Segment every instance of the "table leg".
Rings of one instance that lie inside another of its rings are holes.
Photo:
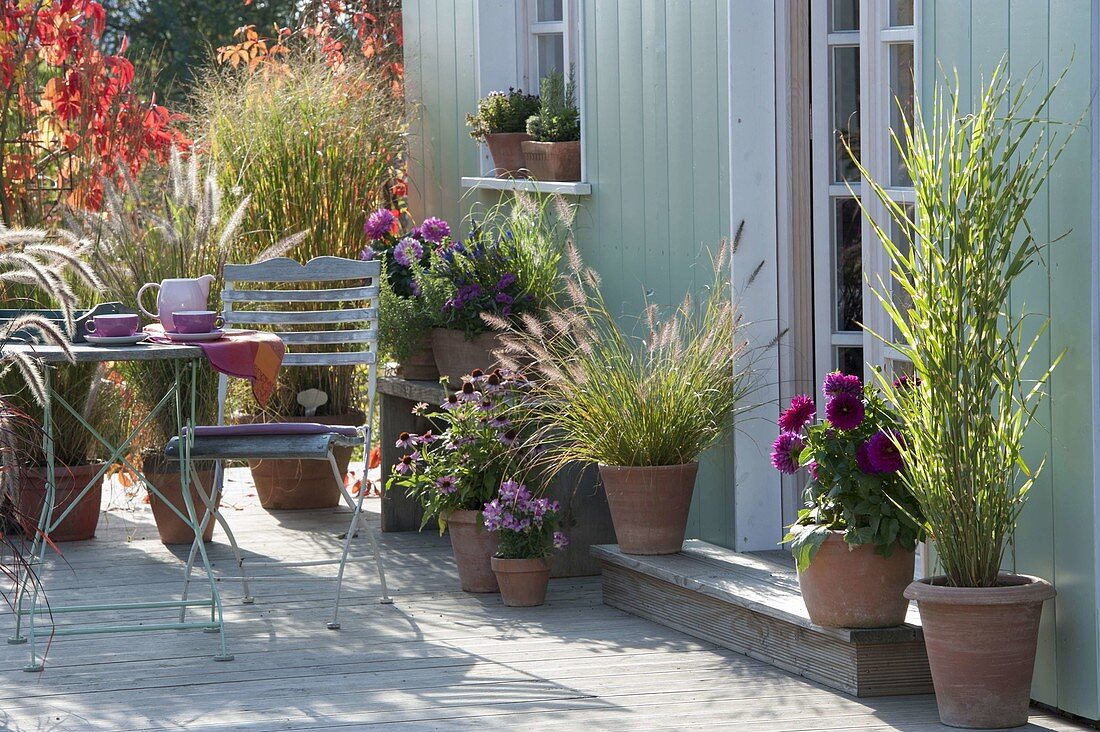
[[[43,412],[42,429],[46,468],[46,485],[45,498],[35,536],[32,542],[30,571],[44,571],[44,558],[47,533],[51,525],[56,497],[55,446],[52,413],[52,390],[51,367],[43,369],[45,401]],[[28,616],[28,631],[30,654],[30,660],[23,670],[29,672],[37,672],[43,670],[43,662],[38,658],[35,627],[41,585],[40,581],[32,581],[30,612]],[[19,632],[19,626],[17,621],[17,636]],[[18,606],[22,609],[22,603]]]

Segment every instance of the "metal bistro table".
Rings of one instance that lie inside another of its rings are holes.
[[[97,346],[76,343],[70,348],[78,363],[170,360],[174,365],[175,382],[121,444],[114,446],[70,404],[54,391],[49,373],[54,364],[62,367],[69,362],[60,347],[19,344],[3,346],[0,353],[19,352],[50,366],[45,369],[48,398],[57,402],[112,453],[103,467],[59,516],[53,516],[56,491],[52,411],[49,405],[43,410],[42,433],[47,465],[46,495],[28,560],[38,581],[28,571],[17,589],[15,634],[7,640],[9,644],[29,643],[31,659],[24,671],[42,671],[44,659],[39,656],[36,639],[56,636],[184,629],[199,629],[220,634],[220,652],[213,658],[224,662],[234,658],[227,652],[222,604],[200,528],[208,518],[198,516],[190,490],[181,490],[186,510],[185,516],[127,458],[127,450],[141,430],[159,414],[174,408],[182,448],[180,458],[181,486],[190,486],[192,428],[196,404],[197,370],[204,353],[197,346],[146,343],[126,346]],[[206,599],[153,601],[39,607],[41,591],[44,587],[46,538],[116,461],[123,464],[196,532],[195,543],[208,579],[211,596]],[[187,608],[210,608],[210,619],[206,621],[111,625],[66,625],[60,628],[43,628],[36,622],[43,615],[124,610]],[[185,389],[189,396],[186,411],[184,401]]]

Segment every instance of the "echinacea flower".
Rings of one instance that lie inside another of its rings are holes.
[[[790,432],[784,432],[773,442],[771,457],[771,462],[776,469],[785,474],[795,474],[799,468],[799,458],[803,448],[803,440],[798,434]]]
[[[454,476],[447,475],[437,479],[435,485],[440,494],[446,495],[453,494],[457,489],[457,482]]]
[[[825,413],[827,419],[832,426],[840,430],[849,430],[857,428],[863,421],[865,414],[865,407],[859,395],[844,392],[836,394],[827,403]]]
[[[436,217],[430,217],[424,220],[419,228],[420,237],[426,241],[438,244],[451,235],[451,227],[444,221]]]
[[[386,234],[390,233],[396,220],[392,212],[388,209],[383,208],[377,210],[369,216],[364,228],[364,232],[371,240],[376,241],[382,239]]]
[[[886,473],[895,472],[902,469],[903,463],[901,454],[896,443],[900,440],[900,433],[895,431],[892,435],[879,431],[868,440],[868,457],[871,463],[877,471]]]
[[[402,239],[394,249],[394,258],[397,263],[405,267],[409,267],[415,262],[419,262],[423,254],[423,247],[417,240],[407,237]]]
[[[477,390],[471,382],[465,382],[458,393],[458,400],[465,402],[476,402],[480,401],[482,397],[481,393]]]
[[[807,395],[796,395],[792,400],[789,408],[780,415],[778,425],[783,432],[798,432],[816,415],[816,408],[813,398]]]
[[[553,545],[555,549],[563,549],[567,547],[569,543],[568,539],[564,533],[560,531],[555,531],[553,534]]]
[[[434,435],[432,430],[430,429],[424,433],[417,438],[418,443],[422,445],[430,445],[437,441],[438,437]]]
[[[507,446],[511,446],[515,444],[518,438],[518,434],[515,429],[509,429],[500,436],[500,441]]]
[[[442,409],[449,411],[456,409],[460,406],[460,402],[458,396],[452,393],[453,394],[449,394],[445,402],[441,405]]]
[[[838,371],[834,371],[825,376],[823,384],[823,391],[826,396],[831,397],[843,394],[849,394],[858,396],[862,391],[862,384],[858,376],[845,374]]]
[[[487,412],[492,411],[494,407],[494,403],[489,399],[483,399],[478,405],[478,410],[482,412]]]
[[[509,418],[503,415],[496,415],[489,420],[488,425],[495,429],[504,429],[510,426],[511,422]]]
[[[873,474],[878,472],[871,460],[869,454],[869,441],[865,441],[858,446],[856,452],[856,461],[858,469],[865,474]]]
[[[417,437],[407,432],[401,432],[395,444],[396,447],[402,449],[410,449],[416,446],[418,442]]]
[[[412,455],[404,455],[394,467],[395,471],[403,475],[412,471],[415,466],[415,461]]]

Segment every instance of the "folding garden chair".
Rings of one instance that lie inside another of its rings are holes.
[[[367,365],[368,371],[368,406],[365,424],[356,428],[304,423],[271,423],[252,425],[224,425],[227,376],[219,376],[218,426],[196,427],[191,460],[216,460],[214,484],[208,493],[193,475],[206,509],[202,526],[215,517],[225,525],[214,500],[224,479],[224,460],[303,459],[328,461],[339,490],[352,512],[339,560],[280,563],[280,567],[305,567],[338,563],[334,607],[329,629],[339,629],[338,614],[344,573],[352,541],[358,532],[366,490],[364,482],[355,498],[347,489],[332,448],[363,446],[364,455],[369,455],[376,383],[377,334],[380,263],[325,256],[301,264],[285,257],[248,265],[225,265],[224,272],[226,288],[222,294],[225,326],[272,327],[287,346],[283,367]],[[372,527],[365,527],[370,540],[382,590],[382,604],[391,604],[378,544]],[[276,284],[355,282],[357,286],[323,289],[255,289]],[[243,560],[233,535],[227,532],[237,560],[246,603],[252,602]],[[184,594],[185,598],[198,545],[195,541],[187,565]],[[167,446],[167,457],[178,459],[179,446],[177,437]],[[279,307],[286,303],[308,304],[308,311]],[[356,324],[358,329],[326,329],[332,324]],[[303,579],[328,580],[332,578],[310,576]],[[280,578],[255,576],[252,580]]]

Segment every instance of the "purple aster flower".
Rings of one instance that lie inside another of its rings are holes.
[[[457,482],[454,476],[447,475],[437,479],[435,485],[440,494],[446,495],[453,494],[457,489]]]
[[[784,432],[773,442],[771,457],[771,462],[776,469],[785,474],[795,474],[799,468],[799,458],[803,448],[803,440],[797,433]]]
[[[797,395],[792,399],[790,407],[782,413],[778,421],[778,425],[782,431],[798,433],[816,414],[816,408],[813,398],[807,395]]]
[[[391,232],[395,219],[391,210],[382,208],[377,210],[369,216],[364,228],[364,232],[371,240],[376,241],[381,239]]]
[[[823,384],[823,391],[825,395],[830,397],[842,394],[846,394],[859,395],[862,391],[862,385],[858,376],[845,374],[836,371],[830,373],[825,376]]]
[[[870,441],[865,441],[858,446],[856,452],[856,461],[858,469],[865,474],[873,474],[878,472],[872,463],[869,454]]]
[[[419,262],[423,254],[423,247],[417,240],[407,237],[402,239],[394,249],[394,258],[397,263],[405,267],[410,267],[415,262]]]
[[[507,306],[512,304],[514,300],[511,296],[503,292],[499,292],[494,299],[497,303]]]
[[[863,421],[865,414],[864,404],[858,395],[851,393],[838,393],[827,402],[825,413],[827,419],[832,426],[840,430],[849,430],[857,428]]]
[[[423,221],[419,229],[420,239],[438,244],[451,235],[451,229],[447,222],[435,217],[431,217]]]
[[[513,274],[509,273],[502,276],[495,285],[495,289],[499,291],[509,287],[517,282],[517,277]]]
[[[360,260],[372,260],[376,258],[377,254],[373,247],[367,245],[360,253]]]
[[[895,472],[903,468],[903,460],[896,441],[900,442],[900,433],[894,431],[892,435],[879,431],[868,440],[868,457],[871,463],[877,471],[886,473]]]
[[[555,531],[553,534],[553,545],[555,549],[563,549],[567,547],[569,543],[568,539],[564,533],[560,531]]]
[[[402,449],[410,449],[414,447],[418,444],[418,437],[407,432],[401,432],[395,444],[396,447]]]

